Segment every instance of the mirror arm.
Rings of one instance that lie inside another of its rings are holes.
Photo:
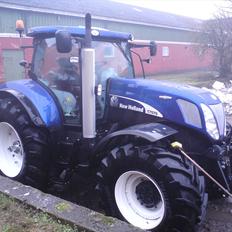
[[[131,53],[135,54],[139,59],[140,61],[140,63],[142,67],[143,78],[145,79],[145,72],[143,64],[143,61],[140,55],[137,53],[131,50],[130,49]]]
[[[36,75],[32,70],[28,70],[28,74],[29,78],[36,81],[37,80],[38,80],[37,76]]]

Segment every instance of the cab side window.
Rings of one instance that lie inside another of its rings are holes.
[[[71,52],[69,53],[58,53],[56,47],[54,38],[50,38],[41,40],[37,47],[35,58],[36,60],[34,70],[40,81],[49,87],[54,93],[58,99],[62,108],[64,115],[66,120],[73,121],[78,124],[80,123],[80,97],[81,79],[80,70],[79,53],[80,51],[79,44],[75,43]]]

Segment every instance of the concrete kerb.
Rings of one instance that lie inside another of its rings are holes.
[[[41,191],[29,186],[26,186],[18,182],[12,180],[6,177],[0,176],[0,192],[11,197],[16,199],[23,203],[47,213],[70,224],[76,225],[78,228],[93,232],[142,232],[143,230],[134,227],[126,223],[114,218],[104,216],[104,215],[89,209],[75,204],[52,195],[41,192]]]

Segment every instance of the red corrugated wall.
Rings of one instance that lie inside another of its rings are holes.
[[[199,55],[199,51],[196,44],[185,43],[157,42],[157,55],[154,57],[152,57],[152,64],[145,64],[145,69],[146,73],[150,75],[160,73],[171,72],[182,71],[186,71],[200,69],[212,69],[213,61],[213,51],[209,51],[203,55]],[[142,74],[141,69],[141,65],[139,65],[139,60],[135,55],[134,58],[137,76]],[[137,49],[137,52],[141,54],[144,59],[148,57],[148,49]],[[168,49],[168,54],[166,53]]]

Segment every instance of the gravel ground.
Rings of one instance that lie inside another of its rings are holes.
[[[232,232],[232,199],[230,198],[225,198],[218,200],[212,201],[208,203],[206,219],[204,223],[202,225],[199,230],[199,232]],[[232,115],[228,115],[227,117],[227,121],[231,124],[232,124]]]
[[[197,232],[232,232],[232,199],[226,198],[222,198],[222,199],[208,202],[206,218],[203,224],[199,228]],[[94,191],[94,186],[91,184],[92,180],[86,181],[81,179],[76,176],[73,181],[72,188],[72,196],[66,197],[67,200],[70,200],[79,204],[87,207],[102,213],[105,212],[99,207],[99,203],[98,198]],[[85,188],[82,187],[85,186]]]
[[[222,199],[215,201],[209,202],[207,211],[206,220],[202,225],[200,229],[199,228],[199,232],[231,232],[232,230],[232,202],[230,199],[226,198],[227,199]]]

